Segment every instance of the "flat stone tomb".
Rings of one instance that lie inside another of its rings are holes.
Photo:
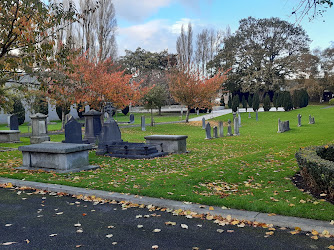
[[[93,146],[86,144],[60,143],[55,143],[45,142],[47,143],[33,144],[34,145],[20,146],[18,149],[22,151],[23,157],[23,165],[17,169],[37,170],[52,171],[61,173],[74,172],[78,172],[84,170],[96,169],[99,166],[89,165],[88,152]]]
[[[148,144],[152,144],[158,146],[156,147],[161,147],[161,151],[171,153],[185,153],[187,152],[186,143],[186,139],[189,137],[185,135],[152,135],[148,136],[145,136],[146,142]]]
[[[0,130],[0,141],[1,143],[12,142],[19,142],[20,140],[20,135],[19,137],[20,131],[18,130]]]

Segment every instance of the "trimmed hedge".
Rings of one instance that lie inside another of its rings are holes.
[[[301,170],[301,174],[306,181],[310,187],[315,189],[318,191],[326,193],[332,198],[334,198],[334,145],[327,145],[325,146],[316,146],[304,148],[297,152],[295,156],[297,160],[299,166]]]
[[[334,98],[333,98],[329,100],[329,105],[334,105]]]

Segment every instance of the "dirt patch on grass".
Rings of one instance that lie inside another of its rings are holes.
[[[318,199],[323,199],[329,202],[334,205],[334,198],[329,196],[328,194],[323,194],[325,193],[320,192],[314,188],[308,185],[300,173],[301,172],[297,172],[291,179],[291,180],[297,188],[304,192],[306,192],[310,194],[314,197]]]

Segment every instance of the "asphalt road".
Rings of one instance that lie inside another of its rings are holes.
[[[277,228],[272,235],[266,235],[267,229],[246,226],[242,228],[230,225],[220,226],[210,221],[193,218],[189,219],[183,216],[175,216],[171,213],[159,211],[150,211],[146,208],[132,208],[122,209],[121,205],[107,203],[103,204],[80,200],[67,196],[58,196],[54,193],[40,194],[34,194],[32,190],[21,191],[13,189],[6,189],[0,188],[0,249],[74,249],[78,248],[87,249],[325,249],[334,244],[334,239],[319,238],[318,240],[311,239],[311,235],[307,235],[302,232],[295,235],[290,234],[291,229],[283,230]],[[177,223],[175,225],[165,225],[168,221]]]

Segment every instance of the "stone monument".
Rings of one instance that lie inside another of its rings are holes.
[[[50,137],[46,134],[48,133],[47,126],[47,117],[49,116],[39,113],[30,116],[31,120],[32,128],[32,135],[30,138],[30,143],[32,144],[36,144],[41,143],[45,141],[50,141]]]
[[[303,126],[301,125],[301,121],[302,115],[298,114],[297,116],[298,120],[298,127],[299,127]]]
[[[202,129],[205,129],[206,128],[205,119],[203,116],[202,121]]]
[[[234,134],[232,135],[237,136],[241,135],[239,133],[239,118],[237,115],[234,120]]]
[[[310,114],[309,117],[309,124],[315,124],[315,120],[313,116],[312,118]]]
[[[228,129],[227,136],[233,136],[231,124],[231,120],[229,118],[228,121]]]
[[[141,129],[142,131],[146,131],[146,127],[144,126],[146,126],[145,121],[145,116],[143,116],[145,115],[141,116]]]
[[[9,124],[10,130],[19,130],[19,126],[18,119],[17,115],[11,115],[9,119]]]
[[[206,138],[204,139],[212,139],[211,132],[211,128],[210,123],[207,123],[205,129],[206,134]]]
[[[214,126],[213,129],[213,134],[214,138],[219,138],[218,134],[218,130],[217,126]]]
[[[92,109],[92,110],[89,111],[83,114],[83,115],[85,118],[85,134],[84,138],[86,141],[87,139],[89,143],[95,143],[98,135],[101,133],[102,124],[101,121],[101,117],[102,113]]]
[[[77,144],[88,143],[88,140],[83,141],[82,138],[82,125],[73,118],[73,115],[65,125],[65,141],[64,139],[63,143],[75,143]]]
[[[221,121],[219,121],[219,126],[218,124],[219,132],[219,137],[224,137],[224,131],[223,122]]]

